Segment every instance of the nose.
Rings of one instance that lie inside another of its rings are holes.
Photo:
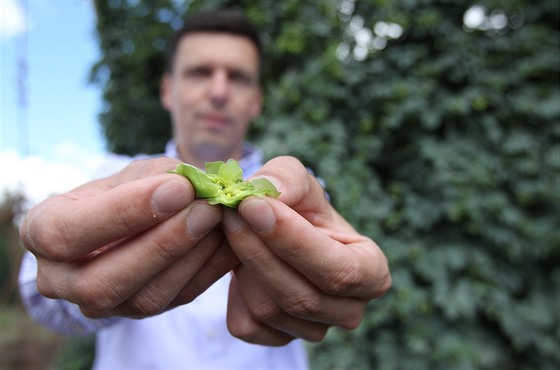
[[[226,71],[220,70],[216,70],[213,74],[211,78],[210,85],[210,98],[212,103],[216,108],[220,108],[224,106],[227,102],[229,86],[228,85],[228,77]]]

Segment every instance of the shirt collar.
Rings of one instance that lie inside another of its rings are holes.
[[[243,156],[239,162],[240,167],[243,171],[245,177],[251,176],[253,174],[262,166],[263,155],[262,151],[253,144],[245,141],[243,148]],[[179,159],[179,154],[175,143],[173,139],[172,139],[167,142],[165,149],[165,156]]]

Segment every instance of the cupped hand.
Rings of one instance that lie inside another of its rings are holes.
[[[48,297],[64,299],[77,304],[86,316],[97,318],[117,315],[138,318],[153,315],[192,300],[238,263],[218,225],[222,217],[220,208],[195,199],[195,194],[191,184],[181,176],[165,173],[175,167],[178,161],[170,158],[156,158],[134,162],[115,175],[88,183],[67,193],[52,197],[30,210],[19,229],[24,246],[36,256],[38,264],[37,284],[40,293]]]
[[[390,288],[391,280],[387,260],[380,248],[369,238],[360,234],[337,213],[326,198],[322,187],[300,162],[290,157],[278,157],[267,163],[255,176],[267,178],[274,183],[282,194],[278,199],[254,197],[247,198],[241,203],[237,212],[225,210],[223,228],[230,246],[241,262],[235,269],[230,287],[227,322],[231,334],[249,342],[270,345],[282,345],[297,337],[312,341],[321,340],[332,325],[350,329],[357,327],[362,319],[368,302],[384,294]]]

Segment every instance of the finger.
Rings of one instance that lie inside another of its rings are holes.
[[[218,229],[214,229],[189,251],[143,286],[129,298],[114,309],[108,312],[102,312],[103,317],[108,316],[122,316],[136,318],[142,318],[152,316],[160,313],[172,307],[171,303],[175,301],[177,296],[184,286],[190,286],[190,281],[201,269],[205,270],[206,263],[217,249],[224,238],[223,233]],[[222,275],[226,273],[228,270],[222,270]]]
[[[189,182],[176,175],[166,174],[154,177],[126,182],[107,191],[84,197],[77,197],[72,194],[60,195],[47,200],[30,211],[20,229],[20,233],[25,246],[36,255],[41,255],[53,260],[68,261],[81,257],[105,245],[120,239],[131,236],[148,229],[161,222],[182,209],[186,208],[194,199],[194,190]]]
[[[204,202],[196,202],[188,208],[147,231],[128,239],[89,259],[68,264],[72,267],[64,274],[59,274],[57,268],[60,264],[55,262],[39,264],[40,277],[45,279],[45,296],[51,294],[78,304],[82,307],[89,307],[94,312],[108,312],[140,290],[162,271],[194,248],[204,236],[218,225],[221,218],[221,212],[218,206],[211,206]],[[200,234],[193,235],[189,229],[189,219],[197,220]],[[204,226],[206,233],[201,232]]]
[[[328,325],[302,319],[289,315],[278,306],[271,298],[267,292],[242,265],[235,270],[235,276],[239,282],[238,286],[238,290],[243,298],[247,312],[259,322],[274,328],[291,336],[301,338],[311,342],[317,342],[323,339],[329,327]]]
[[[232,276],[229,289],[227,315],[227,323],[228,329],[232,335],[249,343],[271,346],[282,346],[292,341],[294,337],[281,331],[275,329],[258,321],[252,317],[246,304],[239,291],[237,282],[235,276]]]
[[[272,198],[251,197],[240,204],[239,213],[274,254],[301,273],[323,291],[332,295],[370,299],[378,296],[386,291],[390,282],[388,264],[385,256],[373,241],[354,232],[337,232],[315,227],[310,222],[286,205]],[[245,249],[235,253],[246,253],[249,249]],[[249,235],[245,229],[244,234]]]
[[[226,236],[232,249],[236,254],[245,268],[253,274],[255,280],[259,282],[278,306],[288,314],[302,319],[349,328],[356,327],[362,319],[364,304],[362,300],[349,297],[338,297],[326,293],[320,289],[300,272],[280,259],[267,245],[264,240],[233,211],[225,210],[223,223]]]
[[[239,264],[239,260],[229,246],[227,240],[223,240],[219,246],[205,263],[203,268],[199,269],[196,273],[183,287],[171,303],[169,307],[174,307],[192,302],[197,297],[228,272],[229,272]]]

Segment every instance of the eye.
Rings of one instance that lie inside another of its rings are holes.
[[[237,85],[247,87],[254,85],[255,81],[253,77],[247,73],[246,73],[242,71],[233,71],[229,73],[229,80]]]
[[[184,78],[204,78],[210,76],[212,72],[210,68],[204,67],[197,67],[193,68],[189,68],[184,70],[183,75]]]

